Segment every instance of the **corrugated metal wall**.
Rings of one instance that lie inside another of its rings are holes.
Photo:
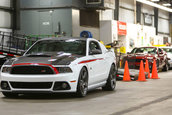
[[[0,0],[0,28],[11,28],[11,15],[10,11],[7,10],[10,9],[11,5],[11,0]]]
[[[57,33],[59,30],[59,22],[61,27],[61,32],[66,32],[67,37],[72,35],[72,13],[71,9],[59,9],[57,10],[53,10],[51,13],[50,10],[37,10],[21,11],[21,24],[20,22],[21,28],[20,33],[30,35],[54,35],[56,31]]]
[[[71,36],[72,34],[72,8],[75,7],[81,7],[81,2],[78,0],[20,0],[20,5],[21,9],[20,14],[21,12],[20,21],[20,31],[18,31],[22,34],[26,34],[43,35],[54,35],[55,32],[59,32],[59,23],[60,25],[61,32],[65,32],[67,36]]]

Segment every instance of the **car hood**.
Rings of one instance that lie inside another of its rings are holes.
[[[171,59],[172,59],[172,53],[167,53],[167,57]]]
[[[133,54],[129,54],[125,57],[130,58],[141,58],[154,57],[155,55],[154,54],[150,54],[140,53],[137,53]]]
[[[78,58],[83,57],[79,55],[75,55],[68,53],[47,53],[45,54],[33,54],[27,55],[14,59],[12,59],[6,62],[5,64],[8,65],[18,64],[27,63],[41,63],[45,64],[58,65],[68,65],[72,62]]]

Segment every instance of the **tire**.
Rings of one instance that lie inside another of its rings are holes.
[[[115,89],[116,85],[116,69],[114,65],[112,65],[110,70],[108,78],[105,86],[101,88],[104,90],[109,91],[113,91]]]
[[[157,72],[159,72],[159,60],[156,61]]]
[[[87,95],[88,87],[88,73],[86,68],[84,67],[83,67],[80,72],[77,86],[77,92],[76,93],[78,97],[85,97]]]
[[[152,68],[153,65],[152,63],[152,67],[151,65],[149,68],[150,73],[152,73],[152,70],[153,66]]]
[[[166,62],[166,63],[163,68],[163,71],[168,71],[169,69],[169,65],[167,61]]]
[[[6,92],[2,92],[2,93],[5,97],[12,98],[17,98],[18,96],[18,94],[16,93]]]

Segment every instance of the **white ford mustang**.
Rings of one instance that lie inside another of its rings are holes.
[[[26,52],[23,56],[16,58],[11,59],[5,62],[1,69],[1,90],[4,96],[11,97],[18,96],[18,94],[33,93],[46,93],[71,92],[75,92],[78,96],[82,97],[86,96],[88,90],[100,87],[104,90],[114,90],[116,85],[116,60],[114,52],[106,49],[105,46],[98,41],[92,38],[46,38],[38,41],[30,48]]]

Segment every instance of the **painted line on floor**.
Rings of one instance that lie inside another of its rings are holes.
[[[170,95],[160,98],[157,99],[149,102],[145,103],[142,104],[137,106],[138,107],[132,107],[121,111],[110,114],[111,115],[122,115],[130,112],[135,111],[144,107],[154,104],[165,101],[172,98],[172,95]]]

